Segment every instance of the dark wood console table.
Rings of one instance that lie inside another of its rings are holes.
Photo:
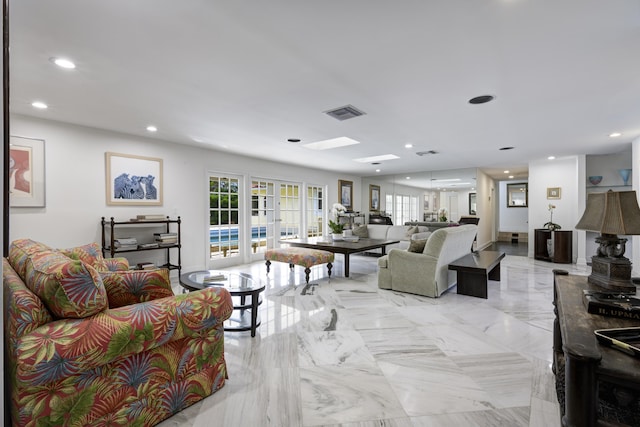
[[[535,259],[548,261],[556,263],[572,263],[572,230],[558,230],[552,231],[548,229],[535,229],[534,240],[534,257]],[[553,242],[552,249],[553,254],[549,254],[547,246],[547,241],[551,238]]]
[[[616,425],[639,425],[640,415],[640,359],[634,357],[604,345],[600,345],[593,330],[600,329],[640,326],[640,322],[636,321],[603,316],[588,313],[582,301],[583,289],[596,289],[593,285],[588,284],[586,276],[569,275],[564,270],[554,270],[554,301],[556,318],[554,324],[554,359],[553,368],[556,375],[556,389],[563,414],[562,425],[566,427],[589,427],[599,425],[610,425],[603,422],[612,422]]]

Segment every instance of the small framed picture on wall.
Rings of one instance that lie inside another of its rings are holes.
[[[551,188],[547,188],[547,199],[560,199],[561,197],[561,188],[559,187],[549,187]]]

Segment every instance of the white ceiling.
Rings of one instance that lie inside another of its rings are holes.
[[[366,176],[374,175],[376,166],[354,162],[355,158],[395,153],[400,159],[381,162],[381,174],[401,174],[416,171],[479,167],[502,179],[505,167],[526,176],[528,161],[569,155],[614,153],[629,149],[631,141],[640,136],[640,6],[639,0],[350,0],[346,1],[94,0],[10,0],[11,112],[264,158]],[[303,144],[342,136],[359,140],[362,144],[326,151],[311,151]],[[364,111],[367,115],[341,122],[322,113],[349,103]],[[78,67],[72,71],[56,68],[49,59],[60,55],[74,60]],[[497,97],[485,105],[469,105],[468,98],[486,94]],[[35,99],[48,103],[48,110],[36,110],[30,105]],[[421,157],[414,152],[434,149],[440,154]],[[145,129],[150,123],[160,130],[150,135]],[[624,134],[617,139],[607,137],[614,130]],[[301,138],[301,144],[286,143],[287,138]],[[498,151],[505,146],[516,147],[509,151]]]

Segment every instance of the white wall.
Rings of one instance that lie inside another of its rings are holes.
[[[553,213],[553,222],[559,224],[563,230],[573,230],[573,260],[576,261],[577,237],[575,227],[584,209],[584,201],[581,202],[583,207],[580,207],[580,194],[584,192],[585,187],[583,181],[578,179],[579,173],[579,158],[574,156],[534,162],[529,163],[529,232],[528,253],[529,257],[534,257],[534,229],[542,228],[544,223],[550,221],[550,213],[548,209],[548,204],[554,204],[556,208]],[[548,187],[561,187],[561,199],[547,199],[547,191]]]
[[[524,181],[500,181],[498,186],[499,190],[498,199],[498,232],[519,232],[528,233],[528,221],[529,211],[528,207],[516,207],[509,208],[507,200],[508,196],[507,191],[507,184],[517,183],[521,183]]]
[[[327,200],[330,205],[338,200],[337,192],[338,178],[354,182],[354,210],[361,210],[360,201],[361,185],[359,177],[277,163],[189,146],[175,144],[154,139],[139,137],[21,116],[12,116],[11,131],[13,135],[45,139],[46,187],[46,208],[12,208],[10,220],[10,239],[31,238],[54,247],[68,247],[94,241],[99,243],[101,238],[100,218],[113,216],[117,220],[126,220],[142,213],[161,213],[182,218],[182,270],[202,269],[206,266],[208,251],[208,196],[207,171],[217,171],[244,175],[246,183],[253,176],[328,186]],[[105,198],[105,151],[162,158],[164,169],[164,205],[160,207],[138,206],[107,206]]]
[[[478,169],[476,178],[477,208],[477,215],[480,219],[478,224],[477,249],[482,249],[491,243],[496,240],[496,229],[495,225],[496,211],[496,193],[494,180]]]

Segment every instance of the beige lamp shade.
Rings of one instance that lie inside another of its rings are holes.
[[[627,191],[615,192],[611,190],[605,193],[592,193],[588,194],[585,211],[575,228],[585,230],[598,232],[602,234],[619,235],[640,235],[640,212],[635,191]]]

